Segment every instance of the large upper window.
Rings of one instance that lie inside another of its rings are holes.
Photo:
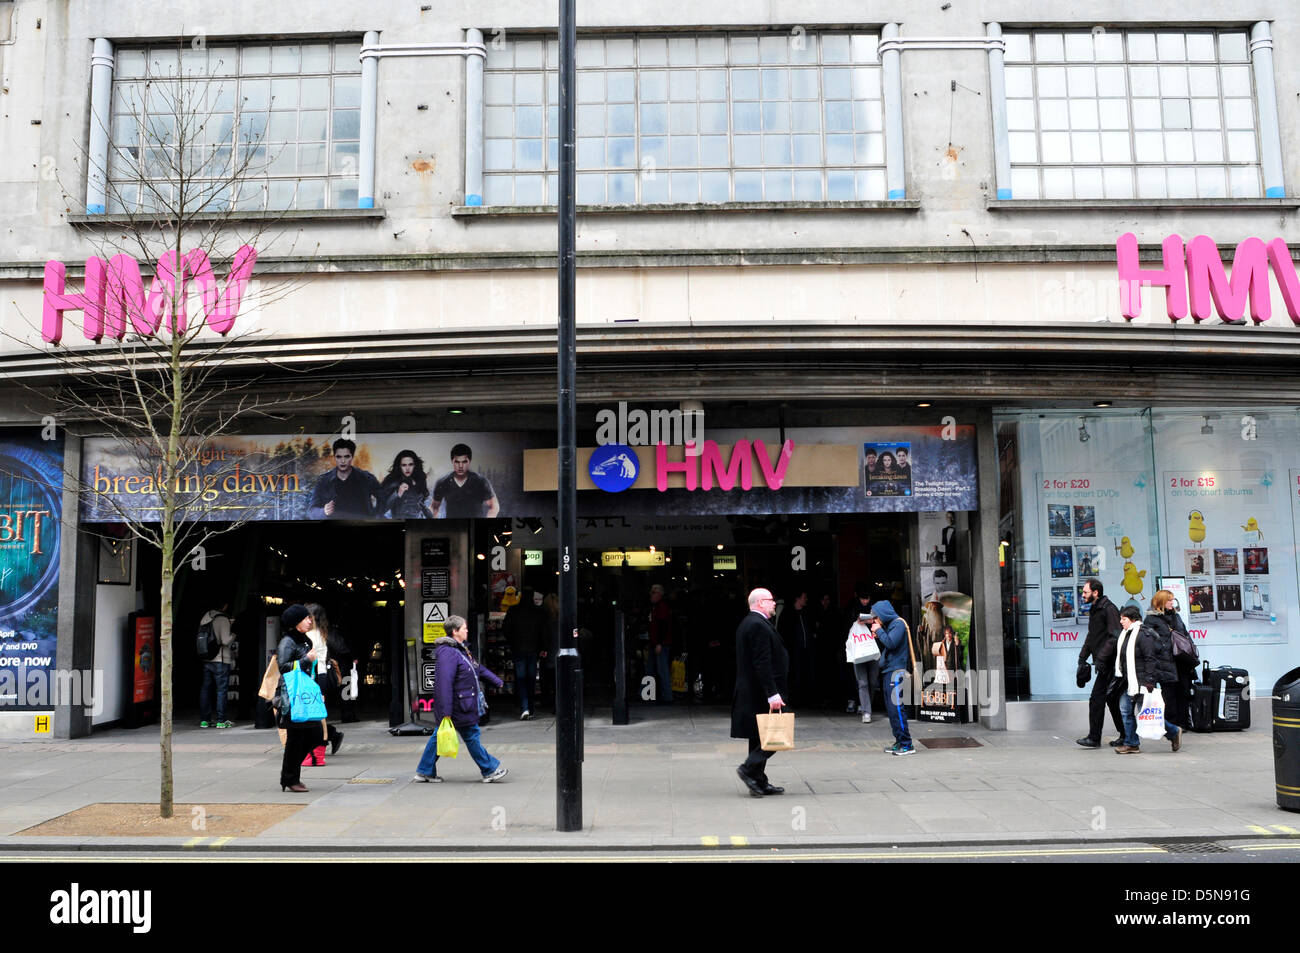
[[[1008,33],[1005,38],[1007,112],[1013,195],[1016,199],[1253,198],[1262,194],[1255,102],[1246,31],[1167,30],[1100,31]]]
[[[199,48],[168,46],[120,49],[116,52],[110,131],[109,212],[175,210],[180,183],[186,182],[185,204],[188,211],[315,209],[356,207],[361,91],[359,44],[351,41]]]
[[[579,39],[577,47],[577,203],[584,204],[767,202],[886,199],[886,187],[881,76],[875,35],[795,32],[770,35],[635,36]],[[520,39],[489,47],[485,71],[485,203],[489,205],[555,204],[558,161],[558,47],[554,41]]]

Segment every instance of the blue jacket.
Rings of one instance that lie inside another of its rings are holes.
[[[886,599],[872,604],[871,610],[881,621],[881,627],[877,634],[877,640],[882,652],[879,664],[882,675],[894,671],[907,669],[909,658],[909,649],[906,625]]]
[[[477,725],[479,721],[478,696],[481,677],[500,689],[503,683],[495,674],[477,662],[472,661],[467,650],[451,636],[444,636],[435,640],[436,652],[434,704],[435,723],[440,723],[444,717],[450,717],[454,726],[459,728]]]

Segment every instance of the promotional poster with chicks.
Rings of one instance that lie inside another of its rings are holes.
[[[1161,479],[1168,565],[1184,570],[1187,588],[1186,616],[1192,637],[1199,643],[1213,644],[1286,642],[1286,625],[1278,625],[1283,603],[1270,558],[1270,544],[1279,540],[1273,475],[1266,471],[1209,471],[1163,472]]]
[[[1090,605],[1080,597],[1084,582],[1091,578],[1101,579],[1107,595],[1119,606],[1133,604],[1145,608],[1155,590],[1150,555],[1152,542],[1148,528],[1147,489],[1151,476],[1138,472],[1047,474],[1039,475],[1041,534],[1043,540],[1044,646],[1051,648],[1078,648],[1087,629]]]

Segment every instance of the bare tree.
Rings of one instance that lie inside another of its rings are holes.
[[[239,312],[259,312],[300,287],[293,279],[253,279],[256,258],[284,236],[282,210],[291,206],[293,180],[270,174],[278,156],[266,145],[265,111],[248,120],[234,107],[237,82],[227,70],[186,65],[191,44],[181,41],[169,66],[154,60],[132,94],[115,95],[112,117],[92,115],[92,124],[111,124],[110,157],[106,166],[82,149],[89,175],[102,177],[107,190],[107,222],[83,229],[97,255],[88,260],[84,294],[97,305],[82,307],[82,331],[95,345],[73,347],[69,341],[52,350],[63,371],[60,385],[39,389],[40,400],[66,424],[80,422],[118,446],[127,466],[144,475],[157,501],[156,516],[101,492],[78,473],[64,473],[86,510],[125,525],[133,536],[161,552],[159,643],[161,777],[159,807],[162,818],[173,816],[173,590],[177,572],[213,534],[229,531],[257,515],[257,510],[211,522],[217,495],[204,477],[206,448],[251,417],[282,418],[290,407],[320,395],[287,384],[264,333],[234,326]],[[46,341],[61,345],[64,314],[52,311],[48,287],[42,331]],[[295,447],[262,461],[271,470],[285,466]],[[229,271],[223,287],[217,274]]]

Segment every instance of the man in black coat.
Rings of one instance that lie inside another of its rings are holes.
[[[733,702],[731,737],[748,739],[750,755],[736,770],[753,797],[783,794],[785,789],[772,785],[767,778],[764,767],[773,753],[762,750],[756,719],[757,714],[777,711],[784,707],[789,667],[788,654],[771,620],[775,610],[775,600],[767,589],[755,589],[748,596],[749,611],[736,631],[736,684]]]
[[[1100,748],[1105,711],[1108,707],[1121,741],[1125,734],[1119,707],[1119,696],[1108,692],[1114,674],[1116,645],[1120,627],[1119,609],[1104,595],[1102,583],[1096,578],[1085,580],[1082,590],[1082,599],[1090,604],[1088,633],[1078,658],[1079,665],[1086,664],[1090,655],[1095,671],[1092,691],[1089,700],[1089,734],[1075,743],[1088,748]]]

